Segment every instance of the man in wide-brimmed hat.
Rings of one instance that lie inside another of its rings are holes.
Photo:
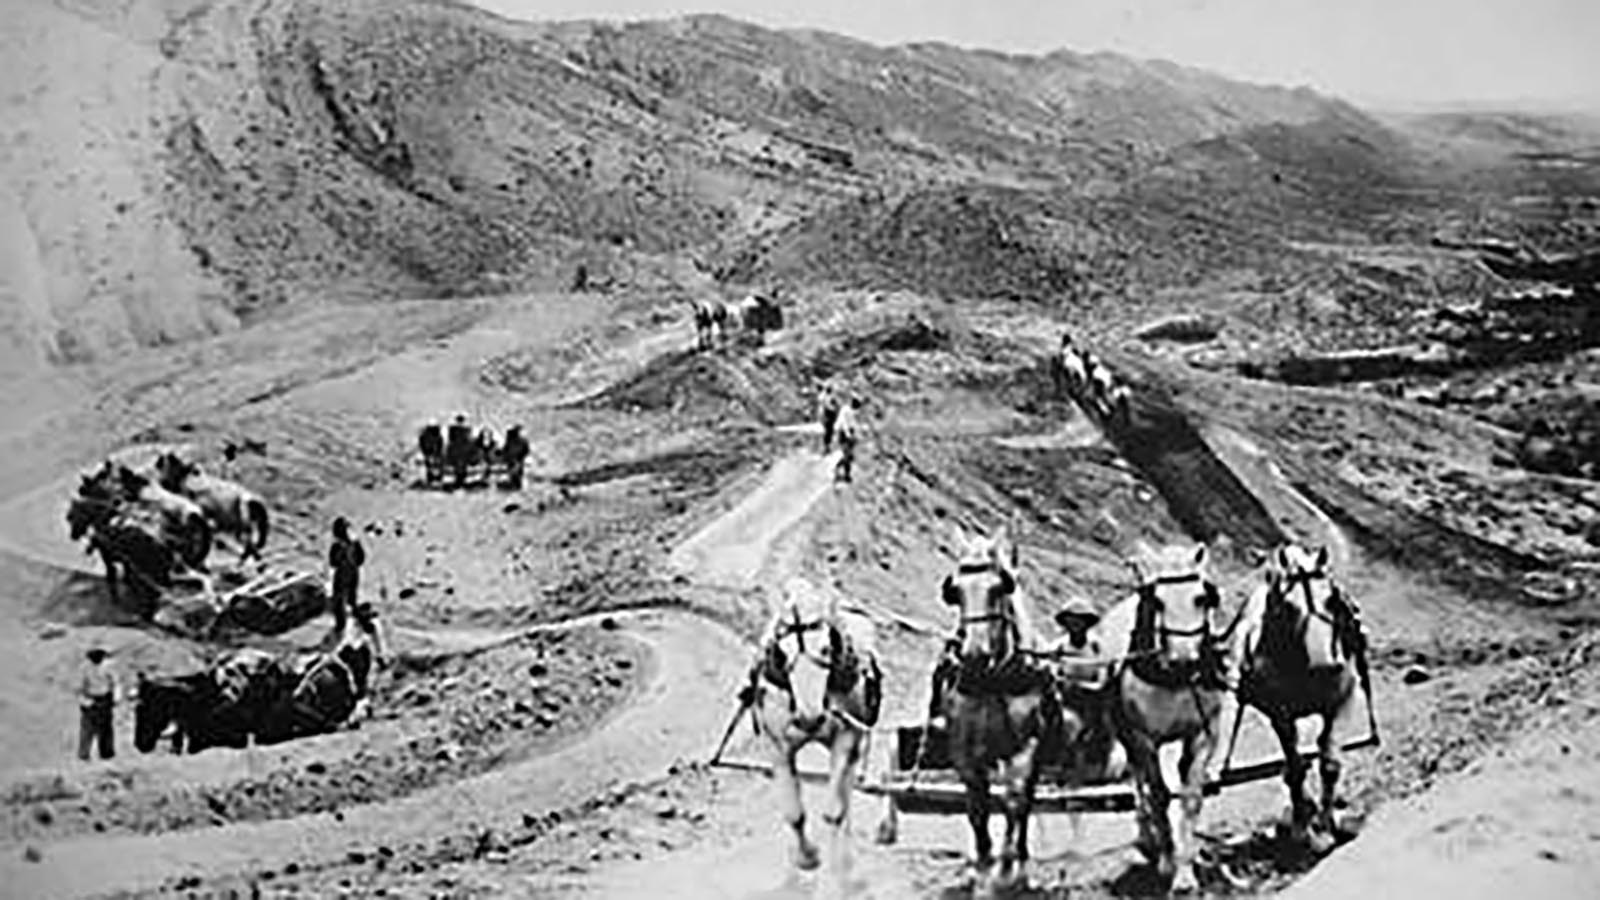
[[[78,753],[80,760],[90,760],[91,747],[98,743],[100,759],[111,759],[114,755],[113,713],[116,689],[116,682],[108,661],[109,653],[105,647],[97,643],[89,648],[86,655],[88,661],[82,671],[79,684],[80,722]]]

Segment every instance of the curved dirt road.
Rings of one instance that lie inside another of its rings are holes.
[[[699,751],[723,723],[731,675],[744,664],[748,653],[733,633],[696,616],[660,610],[615,615],[627,634],[649,646],[652,656],[649,682],[632,703],[601,728],[559,750],[483,776],[433,788],[392,802],[356,807],[337,813],[156,835],[75,839],[44,846],[40,862],[24,862],[22,847],[0,848],[0,880],[14,896],[37,898],[85,896],[116,890],[152,890],[176,878],[242,874],[296,864],[303,869],[344,861],[352,851],[370,854],[383,845],[400,853],[438,838],[490,828],[513,830],[523,817],[566,809],[626,783],[658,775],[685,755]]]

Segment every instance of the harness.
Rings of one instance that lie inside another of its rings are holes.
[[[1221,604],[1220,594],[1215,585],[1197,572],[1181,575],[1164,576],[1142,583],[1138,591],[1139,600],[1129,654],[1129,668],[1141,679],[1162,688],[1173,689],[1188,687],[1194,688],[1223,689],[1227,688],[1221,647],[1239,623],[1237,618],[1222,635],[1212,632],[1212,614]],[[1191,583],[1200,585],[1202,599],[1196,604],[1202,611],[1200,624],[1191,628],[1174,628],[1165,623],[1165,607],[1157,593],[1158,588]],[[1200,639],[1198,660],[1172,660],[1168,653],[1171,637]]]
[[[881,695],[881,677],[869,677],[867,685],[865,722],[833,702],[832,697],[851,692],[862,679],[864,669],[870,669],[870,675],[877,676],[876,662],[868,657],[866,665],[836,624],[821,619],[803,621],[797,609],[793,609],[791,621],[781,622],[767,647],[759,668],[760,678],[788,695],[791,712],[798,707],[789,673],[802,658],[828,670],[824,711],[826,715],[833,715],[855,730],[868,731],[876,721]],[[806,633],[826,630],[827,654],[807,647]],[[779,643],[786,637],[794,637],[797,643],[796,655],[791,659]]]
[[[958,621],[954,650],[951,655],[949,688],[971,696],[1015,696],[1050,689],[1050,676],[1034,660],[1035,653],[1018,649],[1022,641],[1020,626],[1013,606],[1009,602],[993,604],[986,612],[973,614],[963,613]],[[1004,648],[998,655],[993,652],[970,656],[959,653],[959,641],[966,636],[968,626],[996,624],[1003,625]],[[1011,596],[1016,590],[1015,577],[1004,567],[991,560],[958,564],[957,575],[972,575],[994,572],[998,573],[998,584],[990,589],[995,594]],[[942,587],[946,602],[952,604],[959,601],[953,577],[949,577]]]
[[[1287,593],[1298,586],[1303,593],[1306,615],[1301,618],[1292,637],[1303,647],[1306,632],[1313,617],[1330,625],[1329,651],[1332,658],[1339,659],[1341,651],[1356,659],[1364,657],[1365,645],[1364,637],[1354,606],[1344,596],[1339,586],[1321,570],[1309,572],[1298,570],[1292,574],[1273,581],[1268,588],[1268,625],[1282,622],[1282,613],[1274,614],[1274,610],[1293,609],[1287,602]],[[1326,610],[1317,606],[1311,585],[1316,580],[1325,580],[1329,582],[1330,592]]]

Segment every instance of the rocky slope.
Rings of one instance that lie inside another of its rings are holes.
[[[1063,52],[1030,58],[926,44],[883,48],[819,32],[773,32],[714,16],[627,25],[513,23],[455,3],[378,0],[339,4],[322,0],[23,0],[5,32],[4,182],[0,333],[10,371],[76,361],[233,328],[283,304],[365,297],[431,297],[572,284],[580,264],[594,283],[685,277],[685,258],[796,222],[859,196],[881,214],[902,208],[873,198],[913,193],[911,216],[943,214],[940,183],[973,182],[1014,188],[1045,185],[1074,196],[1114,193],[1128,176],[1155,167],[1193,179],[1196,164],[1244,178],[1350,146],[1388,170],[1399,147],[1384,128],[1348,106],[1312,93],[1241,84],[1169,64]],[[1029,243],[1025,255],[1041,258],[1022,286],[1054,291],[1073,270],[1052,260],[1076,251],[1065,213]],[[792,273],[772,264],[744,272],[772,278]],[[1082,241],[1121,241],[1089,224]],[[890,267],[915,268],[926,254],[911,253]]]

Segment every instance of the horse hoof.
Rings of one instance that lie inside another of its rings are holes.
[[[817,869],[820,865],[820,856],[815,847],[802,847],[795,855],[795,868],[804,871],[811,871]]]
[[[898,830],[895,823],[886,819],[878,824],[875,836],[875,843],[886,846],[896,844],[898,839]]]
[[[1331,831],[1325,831],[1318,829],[1314,829],[1307,832],[1305,839],[1305,845],[1311,854],[1320,856],[1330,852],[1337,846],[1337,839]]]
[[[1192,866],[1185,866],[1177,871],[1172,879],[1171,888],[1171,893],[1194,893],[1199,891],[1198,879]]]

